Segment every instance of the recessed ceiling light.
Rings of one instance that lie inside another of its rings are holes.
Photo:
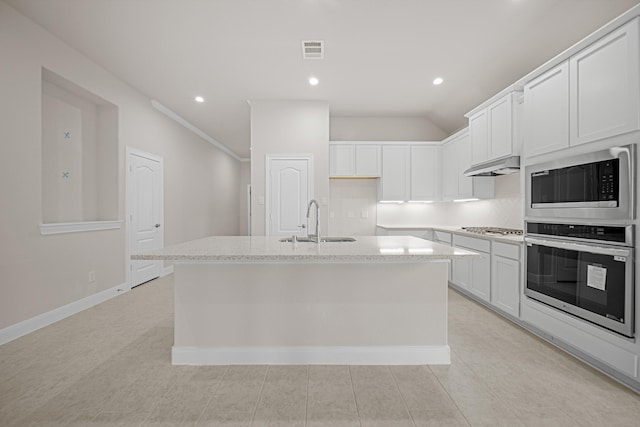
[[[319,84],[319,81],[317,77],[311,76],[309,79],[309,84],[313,86],[315,86]]]
[[[443,79],[439,77],[433,80],[433,84],[435,85],[439,85],[443,83]]]
[[[204,98],[201,96],[197,96],[194,98],[196,102],[201,103],[205,102],[204,101]]]

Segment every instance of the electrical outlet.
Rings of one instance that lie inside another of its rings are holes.
[[[347,217],[351,219],[356,217],[355,213],[351,211],[348,211]]]
[[[335,217],[335,214],[332,210],[329,214],[329,218],[332,219],[336,218]]]
[[[367,219],[369,217],[368,212],[369,211],[361,211],[361,218],[363,219]]]
[[[89,271],[89,282],[91,283],[96,281],[96,275],[94,270],[90,270],[92,271]]]

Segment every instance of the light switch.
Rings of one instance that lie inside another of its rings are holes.
[[[335,217],[335,214],[332,210],[329,214],[329,218],[332,219],[336,218]]]
[[[258,203],[259,205],[263,205],[265,204],[265,200],[264,196],[259,196],[258,199]]]
[[[347,215],[348,218],[355,218],[356,216],[354,212],[350,211],[349,211]]]
[[[324,206],[328,205],[328,198],[326,197],[322,197],[321,200],[321,204]]]
[[[369,211],[362,211],[361,214],[361,218],[363,219],[367,219],[369,217],[368,212]]]

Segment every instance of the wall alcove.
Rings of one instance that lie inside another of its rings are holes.
[[[49,70],[42,68],[42,223],[40,227],[42,234],[50,234],[119,228],[121,223],[118,219],[118,107]]]

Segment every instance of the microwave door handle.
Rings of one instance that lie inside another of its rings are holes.
[[[594,245],[587,245],[578,243],[549,240],[526,237],[524,241],[528,244],[533,244],[541,246],[570,250],[580,252],[585,252],[604,255],[628,257],[631,256],[631,250],[629,249],[606,247]]]
[[[630,198],[629,203],[630,209],[632,209],[631,213],[634,218],[635,216],[635,185],[632,178],[635,176],[635,147],[633,146],[617,147],[611,147],[608,152],[615,158],[621,159],[624,155],[626,159],[627,167],[627,177],[628,193]]]

